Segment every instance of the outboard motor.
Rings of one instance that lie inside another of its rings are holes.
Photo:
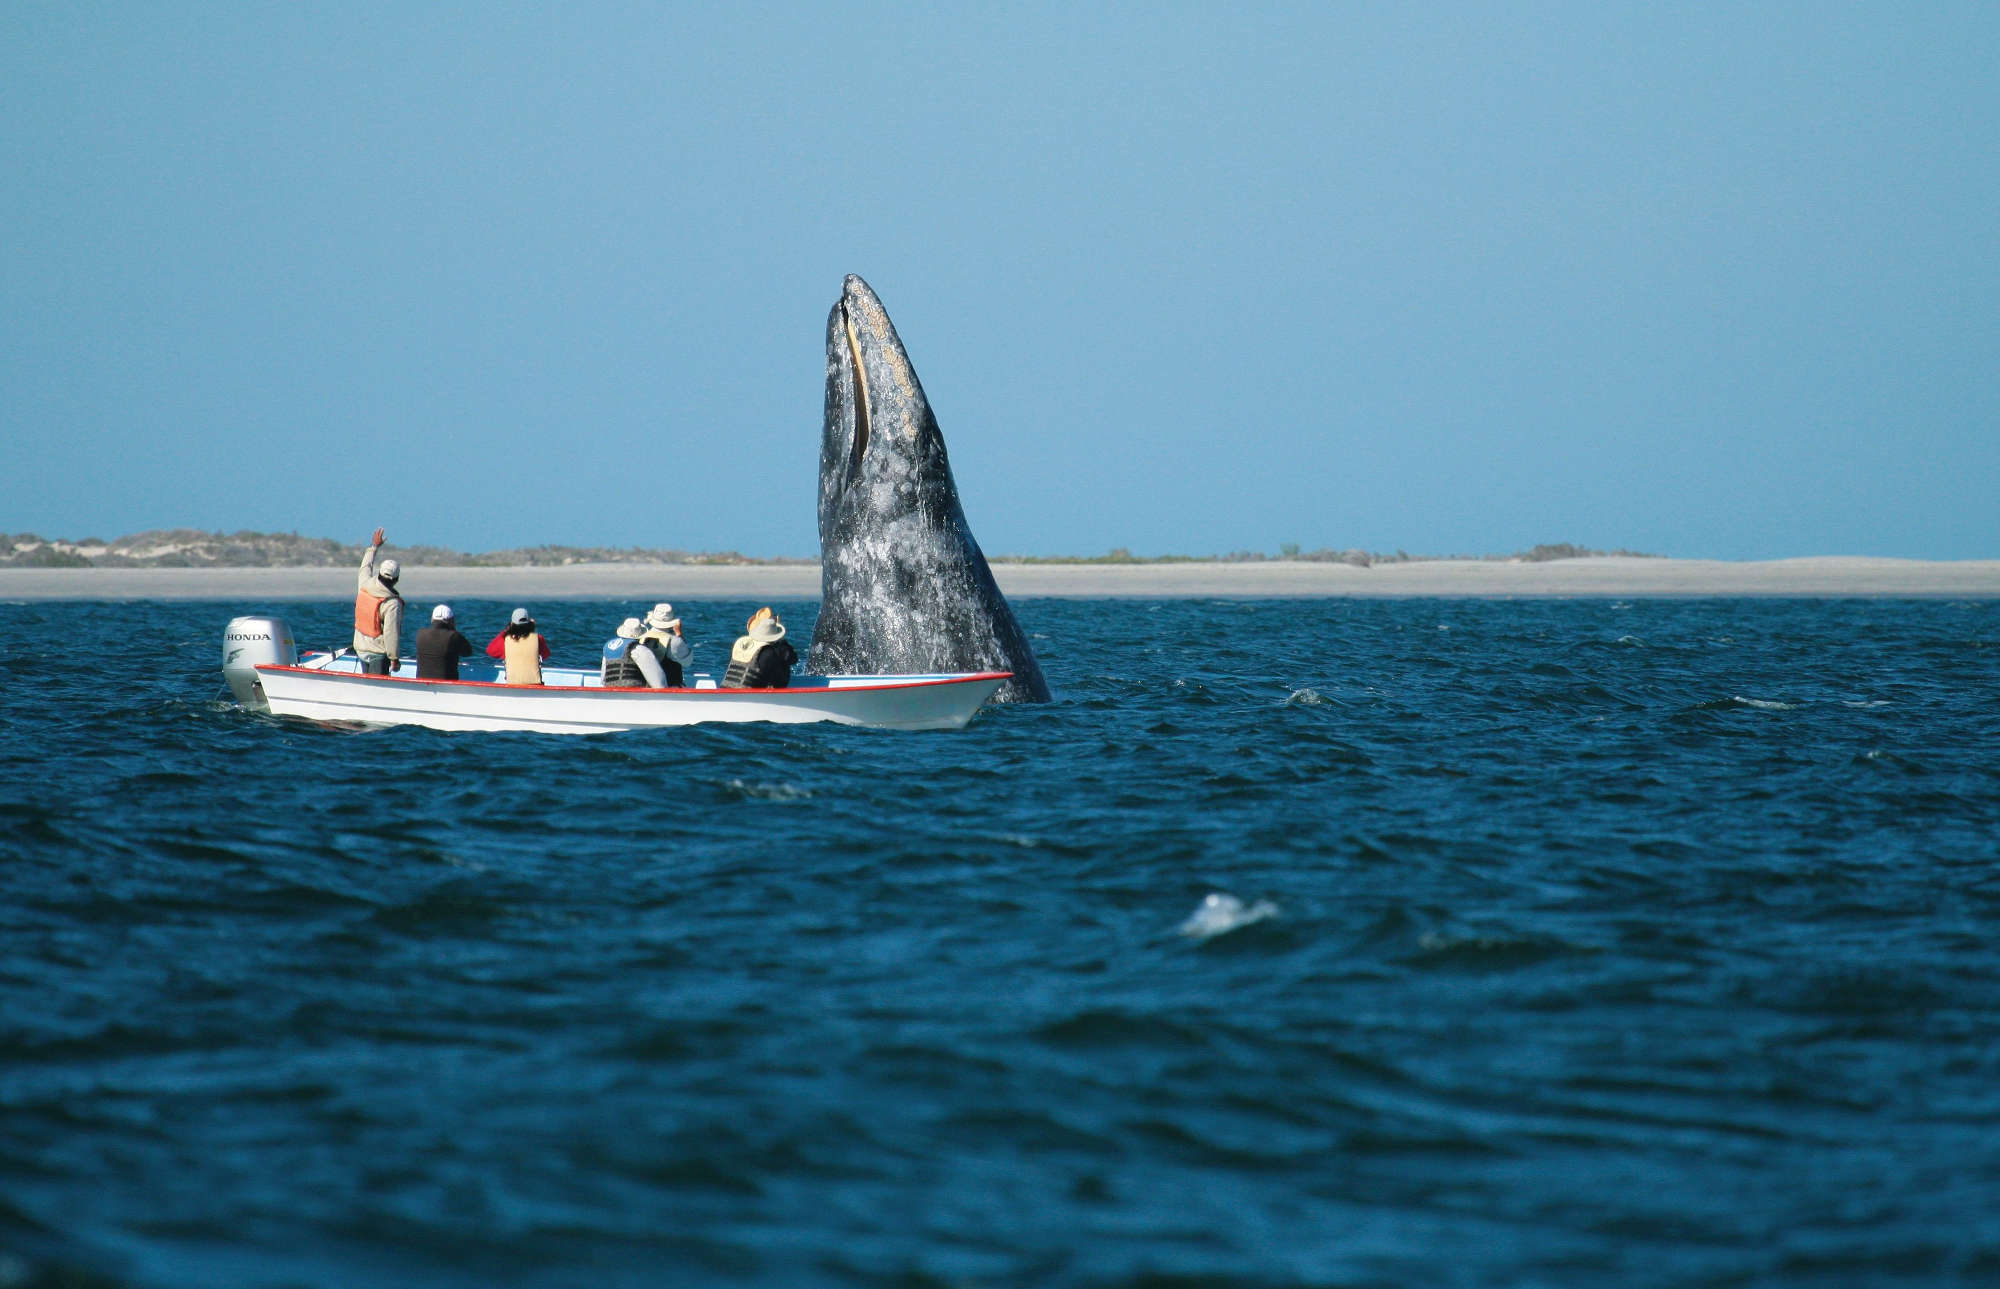
[[[242,616],[230,621],[225,631],[222,667],[225,679],[238,702],[246,706],[265,706],[264,695],[254,667],[259,664],[296,665],[298,656],[291,629],[282,619],[270,616]]]

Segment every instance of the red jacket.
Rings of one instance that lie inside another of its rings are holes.
[[[486,648],[487,655],[497,659],[504,658],[504,642],[508,631],[503,628],[493,639]],[[538,634],[540,658],[545,662],[550,656],[550,649],[547,639]]]

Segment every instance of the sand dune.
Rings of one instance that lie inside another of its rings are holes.
[[[1427,561],[1368,567],[1302,562],[1099,565],[995,565],[995,576],[1009,596],[1263,597],[1388,596],[1518,597],[1661,596],[1885,596],[2000,597],[2000,560],[1934,561],[1828,556],[1752,562],[1603,557],[1534,563]],[[404,592],[420,604],[453,597],[483,599],[624,598],[637,600],[699,598],[816,599],[820,574],[816,566],[604,565],[521,568],[408,567]],[[354,573],[346,568],[87,569],[0,569],[0,600],[81,599],[208,599],[246,601],[340,598],[353,594]]]

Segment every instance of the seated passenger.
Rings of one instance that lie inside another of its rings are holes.
[[[549,657],[550,649],[546,640],[535,630],[535,623],[525,608],[517,607],[511,615],[510,624],[488,644],[487,655],[506,661],[505,683],[512,685],[541,685],[542,679],[540,663]]]
[[[798,659],[793,647],[785,639],[785,629],[775,613],[767,607],[754,614],[747,624],[747,634],[735,642],[723,683],[724,687],[741,688],[783,688],[789,686],[792,666]]]
[[[604,645],[601,672],[602,684],[607,688],[662,688],[666,686],[666,678],[657,657],[640,641],[645,625],[637,618],[628,618],[618,628],[615,636]]]
[[[675,616],[671,603],[662,602],[655,605],[644,621],[646,629],[640,642],[661,664],[667,687],[681,687],[684,683],[684,667],[692,663],[692,648],[683,636],[681,620]]]
[[[417,679],[455,680],[459,679],[458,658],[472,656],[472,646],[459,630],[449,605],[439,604],[432,611],[430,624],[419,631],[416,638]]]

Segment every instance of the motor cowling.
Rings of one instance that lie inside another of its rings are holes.
[[[292,632],[282,619],[270,616],[242,616],[231,620],[225,630],[222,668],[225,679],[238,702],[247,706],[263,706],[265,699],[254,668],[259,664],[296,665],[298,655]]]

